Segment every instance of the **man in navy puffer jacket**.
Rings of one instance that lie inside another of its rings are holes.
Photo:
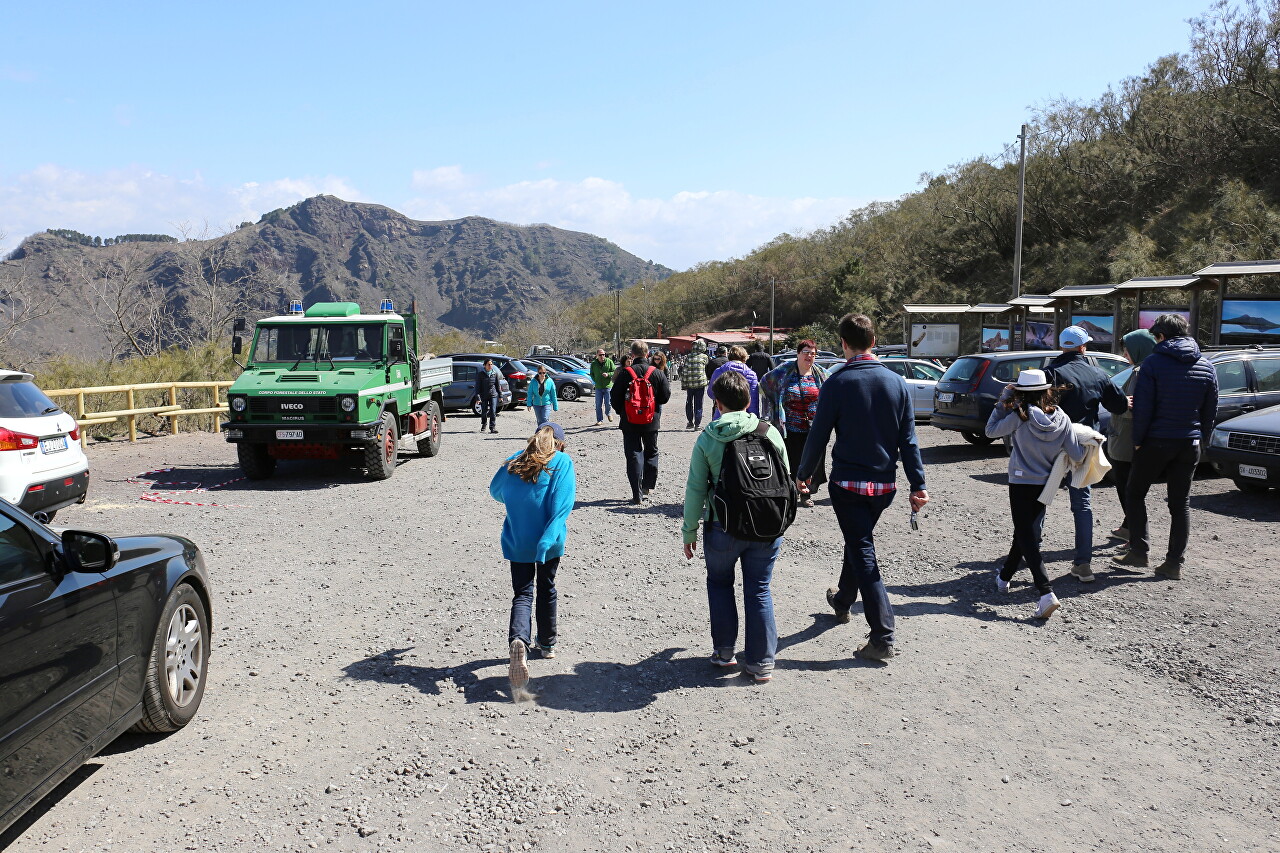
[[[1131,507],[1129,552],[1114,562],[1123,567],[1147,567],[1150,543],[1145,499],[1151,485],[1166,476],[1171,523],[1166,560],[1154,570],[1157,575],[1174,580],[1180,579],[1189,535],[1189,491],[1201,450],[1201,442],[1207,439],[1214,425],[1218,396],[1217,375],[1190,334],[1187,319],[1175,314],[1161,315],[1150,328],[1158,344],[1143,364],[1134,388],[1133,405],[1134,458],[1126,498]]]

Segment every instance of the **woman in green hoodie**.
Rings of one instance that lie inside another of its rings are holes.
[[[747,380],[734,370],[723,373],[714,384],[715,404],[722,415],[703,430],[693,448],[686,488],[682,530],[685,559],[692,560],[697,547],[698,523],[705,518],[705,556],[707,571],[707,588],[713,649],[711,664],[726,668],[736,666],[735,651],[738,629],[738,613],[734,598],[735,566],[742,561],[745,626],[744,668],[759,684],[770,681],[777,647],[777,635],[770,588],[772,570],[782,543],[781,536],[771,542],[752,542],[731,537],[718,523],[710,499],[719,475],[726,444],[757,429],[760,419],[746,410],[752,400]],[[777,451],[783,465],[788,465],[785,445],[777,429],[770,426],[766,435]]]

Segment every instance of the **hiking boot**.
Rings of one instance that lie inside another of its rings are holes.
[[[879,645],[868,639],[866,643],[858,648],[855,652],[855,657],[860,659],[874,662],[885,663],[896,655],[892,644]]]
[[[1072,565],[1071,574],[1083,583],[1090,583],[1094,581],[1095,577],[1091,570],[1091,563],[1080,563]]]
[[[849,607],[842,607],[836,600],[836,596],[839,592],[838,588],[829,588],[826,593],[826,599],[828,604],[834,612],[836,624],[847,624],[850,620]]]
[[[1153,569],[1155,575],[1171,580],[1181,580],[1181,574],[1182,564],[1167,560]]]
[[[737,662],[733,654],[733,650],[717,650],[712,653],[709,659],[712,665],[721,668],[730,668],[736,666]]]
[[[1148,567],[1148,556],[1146,552],[1135,551],[1131,547],[1123,556],[1113,557],[1112,562],[1113,567],[1135,569]]]
[[[1060,608],[1060,603],[1056,596],[1052,592],[1045,595],[1040,598],[1038,608],[1033,618],[1042,619],[1047,619]]]
[[[1119,527],[1111,531],[1110,537],[1112,538],[1128,542],[1130,538],[1130,535],[1128,529],[1124,527]]]
[[[687,422],[686,429],[690,430],[694,429],[694,425],[692,421],[688,421],[690,422]]]
[[[511,642],[510,649],[509,678],[513,693],[524,690],[529,680],[529,670],[527,662],[527,648],[524,642],[518,638]]]

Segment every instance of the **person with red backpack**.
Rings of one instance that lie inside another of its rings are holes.
[[[611,392],[611,403],[615,411],[619,413],[619,428],[622,432],[628,479],[632,490],[631,503],[638,505],[648,501],[649,493],[655,488],[658,471],[658,432],[661,424],[657,408],[670,400],[670,387],[665,373],[648,364],[648,347],[644,342],[636,341],[631,346],[632,364],[620,368],[614,376]]]

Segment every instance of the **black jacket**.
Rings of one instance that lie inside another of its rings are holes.
[[[708,380],[709,382],[716,369],[724,365],[729,359],[725,356],[721,355],[713,359],[709,360],[706,366],[705,371]]]
[[[747,366],[751,368],[756,374],[759,380],[774,367],[772,358],[766,353],[761,351],[749,355],[746,362]]]
[[[1089,362],[1086,356],[1077,352],[1065,352],[1052,360],[1046,368],[1049,381],[1058,386],[1068,385],[1072,387],[1062,393],[1059,401],[1062,409],[1072,422],[1096,429],[1099,421],[1098,408],[1100,404],[1115,415],[1128,411],[1128,399],[1110,380],[1105,371]]]
[[[632,424],[628,422],[625,411],[626,393],[632,381],[631,374],[625,366],[615,373],[610,394],[610,400],[612,407],[619,415],[619,428],[624,431],[637,433],[658,431],[660,427],[660,417],[656,412],[652,422],[648,424]],[[665,374],[655,367],[649,378],[654,392],[655,404],[660,407],[670,400],[670,386]],[[649,366],[643,365],[634,369],[637,375],[642,377]]]
[[[1178,337],[1161,341],[1142,363],[1134,389],[1133,444],[1138,448],[1151,439],[1206,439],[1214,426],[1218,400],[1218,384],[1214,367],[1203,357],[1195,340],[1189,337]]]
[[[496,381],[482,368],[478,370],[476,381],[476,392],[481,397],[496,397],[500,396],[501,389],[500,388],[501,372],[495,367],[498,377],[498,381]]]

